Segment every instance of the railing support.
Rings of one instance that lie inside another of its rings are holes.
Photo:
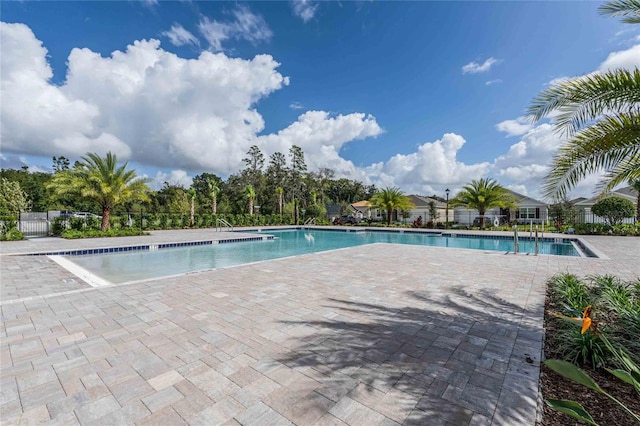
[[[226,227],[231,229],[232,232],[233,230],[233,226],[229,224],[226,220],[219,218],[217,218],[216,221],[216,231],[221,230],[223,225]]]
[[[519,250],[518,233],[517,225],[515,225],[513,226],[514,232],[514,254],[517,254]]]

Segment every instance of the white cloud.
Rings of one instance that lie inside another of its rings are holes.
[[[3,151],[45,156],[60,155],[75,157],[91,152],[103,153],[110,150],[122,158],[162,167],[177,167],[186,169],[209,168],[225,174],[236,170],[246,150],[256,141],[256,134],[264,128],[263,117],[252,107],[258,100],[288,84],[288,78],[275,71],[279,65],[270,55],[259,55],[250,60],[230,58],[221,53],[202,52],[198,58],[187,60],[163,50],[158,40],[136,41],[124,51],[117,51],[107,58],[87,49],[73,49],[68,58],[68,71],[64,85],[58,86],[50,83],[52,72],[46,60],[46,50],[26,25],[2,23],[2,105],[1,126]]]
[[[292,0],[291,3],[292,10],[295,15],[300,18],[306,23],[312,19],[313,19],[318,8],[318,4],[314,1],[310,0]]]
[[[165,182],[172,185],[176,185],[181,186],[185,188],[189,188],[193,182],[193,178],[189,176],[187,172],[183,170],[171,170],[169,173],[158,171],[150,183],[150,186],[156,190],[161,189]]]
[[[504,81],[501,79],[493,79],[495,80],[490,80],[485,82],[485,85],[489,86],[492,85],[501,83]]]
[[[292,102],[289,106],[289,108],[296,110],[303,109],[305,108],[303,104],[299,102],[295,101],[296,102]]]
[[[294,143],[304,149],[310,169],[324,166],[361,176],[352,164],[339,156],[340,149],[349,141],[377,136],[383,131],[374,117],[361,113],[331,115],[323,111],[310,111],[300,115],[297,121],[277,133],[257,136],[264,128],[263,118],[254,107],[258,101],[289,83],[289,79],[276,71],[279,65],[270,55],[259,55],[250,60],[228,57],[222,53],[202,52],[198,58],[187,60],[162,49],[158,40],[138,41],[106,58],[88,49],[74,49],[68,57],[68,71],[64,85],[56,86],[50,83],[51,70],[46,61],[46,51],[26,25],[2,25],[2,131],[3,151],[48,157],[62,155],[73,158],[89,152],[114,151],[120,159],[134,161],[141,165],[195,172],[208,171],[223,175],[235,172],[242,167],[242,159],[251,145],[257,145],[268,155],[276,151],[287,152]]]
[[[620,68],[629,69],[640,67],[640,43],[628,49],[622,51],[612,52],[600,66],[597,71],[603,72]]]
[[[276,151],[287,152],[292,145],[299,145],[305,153],[307,164],[311,170],[321,167],[331,167],[338,173],[350,174],[354,172],[354,165],[340,157],[339,153],[341,148],[349,141],[377,136],[383,132],[374,117],[359,113],[333,116],[324,111],[308,111],[298,117],[298,120],[276,134],[272,134],[258,137],[259,145],[268,156]]]
[[[68,96],[64,88],[51,84],[52,71],[46,60],[47,51],[29,28],[22,24],[14,24],[0,23],[0,35],[2,51],[1,60],[2,75],[0,84],[2,92],[0,103],[2,111],[0,118],[3,150],[13,152],[44,156],[77,154],[89,151],[104,153],[110,149],[119,152],[126,157],[130,154],[130,149],[123,141],[107,129],[96,125],[100,117],[100,108],[89,100]]]
[[[494,64],[498,64],[502,61],[495,58],[491,57],[487,59],[481,64],[477,63],[478,62],[473,61],[467,64],[462,67],[462,73],[465,74],[469,73],[473,74],[478,73],[485,72],[489,71]]]
[[[427,142],[418,147],[417,151],[408,155],[398,154],[390,158],[387,162],[374,164],[364,169],[370,180],[380,186],[397,185],[410,193],[426,194],[441,193],[446,186],[453,190],[462,186],[471,180],[480,178],[488,173],[491,165],[487,162],[465,164],[457,159],[457,154],[466,142],[462,136],[452,133],[447,133],[440,139],[433,142]]]
[[[186,44],[190,44],[194,46],[199,46],[199,41],[192,33],[185,29],[179,24],[174,24],[169,31],[162,32],[162,35],[168,37],[171,43],[176,46],[182,46]]]
[[[514,120],[506,120],[495,125],[497,130],[503,132],[507,133],[507,137],[522,135],[528,132],[532,127],[530,121],[527,117],[521,116]]]
[[[262,16],[254,14],[246,7],[242,6],[238,6],[231,12],[233,20],[223,21],[211,20],[207,17],[202,17],[198,25],[199,30],[208,42],[213,51],[223,51],[222,43],[230,39],[245,40],[255,44],[262,41],[267,41],[274,35]]]

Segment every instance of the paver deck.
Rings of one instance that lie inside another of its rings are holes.
[[[640,238],[586,237],[587,241],[610,259],[512,255],[494,252],[400,245],[378,244],[271,261],[126,285],[91,288],[42,256],[1,256],[2,290],[0,413],[2,424],[40,423],[63,424],[235,424],[254,425],[277,424],[320,425],[328,424],[533,425],[536,415],[545,282],[550,274],[568,271],[582,275],[610,273],[629,279],[640,277]],[[209,238],[207,232],[180,231],[143,237],[163,242]],[[122,242],[83,240],[73,242],[75,248]],[[12,252],[19,243],[2,244],[2,253]],[[47,240],[31,244],[48,245]]]

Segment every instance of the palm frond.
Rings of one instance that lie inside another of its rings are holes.
[[[572,134],[576,132],[587,123],[610,111],[630,111],[638,108],[640,101],[640,69],[636,68],[632,71],[620,69],[603,73],[595,73],[566,80],[556,84],[541,92],[534,100],[527,111],[533,121],[537,121],[546,116],[553,111],[559,111],[560,115],[555,119],[555,123],[559,130]]]
[[[634,24],[640,23],[640,0],[612,0],[614,1],[609,1],[600,6],[598,10],[600,14],[615,17],[622,17],[621,22],[625,23]]]
[[[609,116],[576,134],[573,138],[566,142],[552,161],[551,172],[546,176],[543,192],[547,198],[562,199],[568,190],[572,188],[581,180],[590,174],[600,171],[607,171],[606,175],[600,187],[611,188],[611,182],[621,183],[638,173],[638,169],[632,169],[637,164],[640,153],[640,114],[623,115]]]

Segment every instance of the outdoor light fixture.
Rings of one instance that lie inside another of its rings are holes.
[[[449,202],[449,198],[450,190],[448,187],[445,191],[446,195],[446,207],[445,224],[445,228],[448,229],[448,218]]]

